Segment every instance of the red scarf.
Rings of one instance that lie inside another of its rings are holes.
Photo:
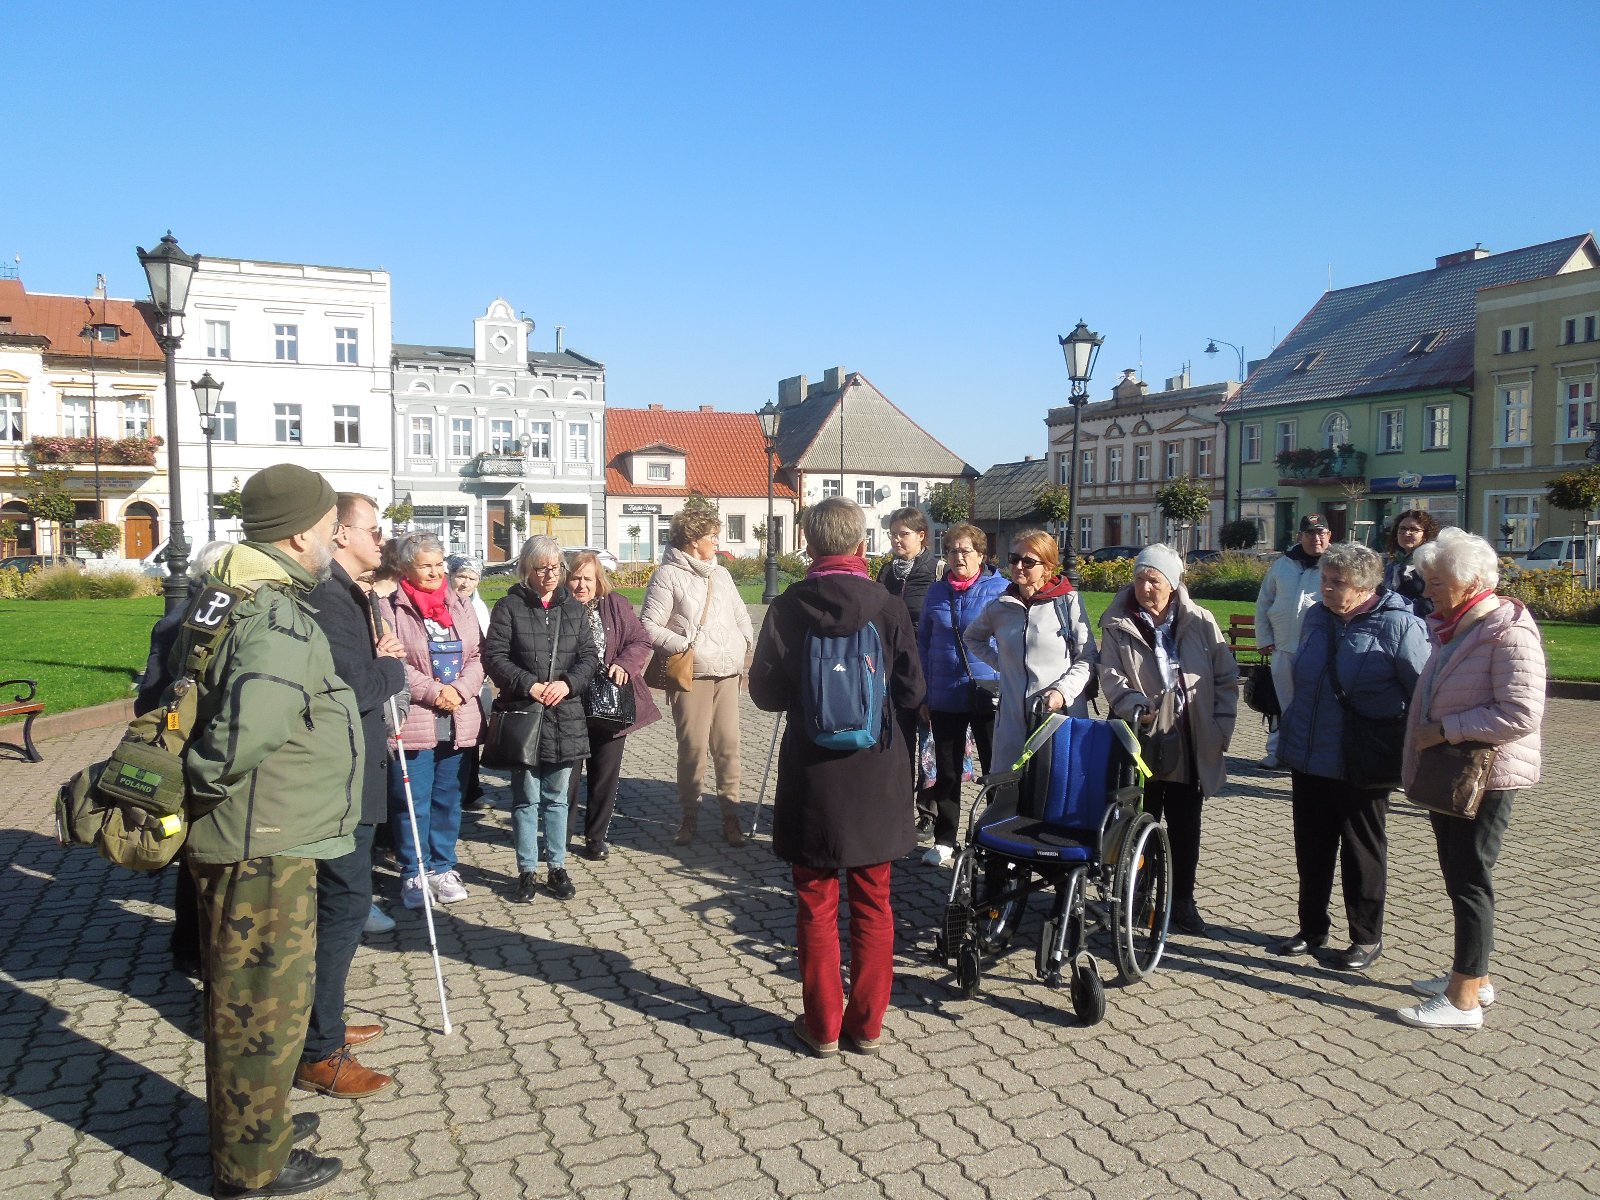
[[[964,580],[959,579],[952,574],[946,573],[945,580],[956,593],[962,593],[982,578],[982,571]]]
[[[440,584],[432,591],[423,590],[412,584],[408,579],[402,578],[399,585],[411,599],[424,619],[431,620],[443,627],[454,628],[454,619],[448,607],[448,596],[450,591],[447,580],[441,580]]]
[[[807,578],[823,575],[850,574],[871,578],[866,559],[853,555],[833,555],[820,557],[814,560],[807,572]]]
[[[1438,613],[1431,614],[1429,620],[1436,623],[1435,631],[1441,645],[1448,644],[1457,631],[1463,617],[1475,606],[1488,597],[1494,595],[1493,589],[1487,589],[1469,598],[1449,616]]]
[[[1069,594],[1074,590],[1066,575],[1062,575],[1047,583],[1030,598],[1024,601],[1028,605],[1051,603],[1057,598]],[[1007,594],[1022,600],[1022,595],[1014,580],[1006,589]]]

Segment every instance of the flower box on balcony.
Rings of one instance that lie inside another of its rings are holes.
[[[32,438],[26,447],[26,454],[33,464],[84,464],[96,462],[98,448],[98,461],[103,465],[144,466],[155,467],[157,449],[165,443],[159,436],[116,439],[106,438],[48,436]]]

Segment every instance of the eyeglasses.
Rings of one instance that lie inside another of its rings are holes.
[[[1405,534],[1420,534],[1423,532],[1420,527],[1412,525],[1413,526],[1399,526],[1396,533]]]
[[[954,548],[948,548],[946,552],[949,557],[961,557],[974,556],[979,553],[976,549],[969,547],[958,547]]]
[[[560,564],[547,566],[536,566],[531,568],[531,573],[543,575],[549,575],[560,574],[563,569]]]
[[[343,526],[343,528],[354,532],[369,534],[374,540],[382,541],[384,536],[381,527],[365,527]]]
[[[1029,556],[1013,553],[1008,556],[1008,560],[1011,566],[1021,565],[1026,569],[1031,570],[1042,565],[1042,560],[1037,559]]]

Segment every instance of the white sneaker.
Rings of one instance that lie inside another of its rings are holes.
[[[364,926],[364,932],[368,934],[379,934],[393,931],[396,925],[395,921],[380,909],[375,902],[371,906],[369,914]]]
[[[435,895],[439,902],[445,904],[454,903],[468,899],[469,893],[457,871],[452,870],[439,874],[430,876],[430,884],[434,887]]]
[[[402,898],[404,907],[411,911],[423,908],[425,903],[423,892],[423,880],[421,876],[413,876],[403,880],[402,887]]]
[[[926,865],[941,867],[950,865],[954,855],[953,847],[941,844],[935,844],[928,849],[922,857],[922,862]]]
[[[1412,982],[1410,988],[1417,994],[1428,998],[1443,995],[1447,989],[1451,977],[1449,972],[1436,977]],[[1493,1005],[1496,1000],[1495,988],[1491,982],[1484,982],[1478,989],[1479,1007],[1486,1008]]]
[[[1427,1028],[1480,1028],[1483,1023],[1483,1012],[1481,1006],[1466,1010],[1457,1009],[1443,993],[1418,1004],[1397,1010],[1397,1015],[1401,1021],[1410,1025]]]

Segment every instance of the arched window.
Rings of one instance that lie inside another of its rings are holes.
[[[1325,419],[1322,428],[1325,448],[1333,449],[1342,444],[1350,443],[1350,421],[1344,413],[1335,411]]]

